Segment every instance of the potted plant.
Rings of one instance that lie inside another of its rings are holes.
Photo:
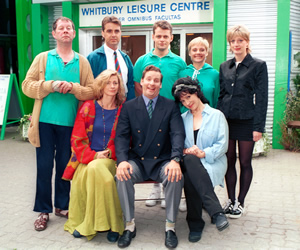
[[[31,121],[32,115],[31,113],[25,115],[21,118],[19,126],[19,130],[24,140],[26,140],[28,137],[28,129]]]
[[[294,92],[290,90],[287,95],[286,104],[286,109],[284,113],[284,117],[280,124],[281,131],[282,135],[279,142],[284,146],[284,148],[291,151],[300,152],[300,129],[298,128],[288,128],[288,123],[292,121],[300,121],[300,76],[298,73],[295,78],[293,80],[295,88]],[[296,57],[295,58],[298,62],[298,66],[300,69],[300,53],[297,53]]]
[[[253,152],[253,156],[258,156],[260,155],[267,156],[268,152],[269,152],[271,147],[270,142],[270,141],[269,137],[267,133],[263,133],[262,136],[262,137],[259,141],[255,142],[255,144]]]

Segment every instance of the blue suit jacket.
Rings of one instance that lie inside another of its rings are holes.
[[[142,171],[144,179],[157,179],[161,166],[174,157],[182,158],[185,135],[183,123],[178,105],[173,101],[164,97],[159,96],[151,119],[150,119],[142,96],[140,96],[123,104],[118,123],[116,132],[115,143],[117,162],[118,164],[123,161],[134,160]]]
[[[95,79],[103,70],[107,69],[107,64],[106,57],[104,49],[104,46],[101,46],[101,47],[95,50],[89,54],[87,58],[91,66],[92,71]],[[123,57],[128,69],[128,76],[127,89],[128,87],[127,100],[129,100],[135,98],[135,91],[133,77],[133,65],[128,55],[121,51],[120,52],[122,56]]]

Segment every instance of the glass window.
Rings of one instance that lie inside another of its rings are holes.
[[[102,36],[93,36],[93,50],[94,50],[102,46],[103,42]]]
[[[146,36],[144,35],[124,35],[126,36],[122,36],[121,46],[121,50],[129,56],[133,64],[134,65],[136,61],[140,56],[145,54],[146,52]]]
[[[180,34],[173,34],[173,40],[170,45],[171,47],[171,51],[177,55],[180,56]]]

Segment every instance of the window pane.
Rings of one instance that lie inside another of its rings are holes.
[[[136,35],[128,36],[130,35],[126,36],[122,36],[122,43],[121,50],[129,56],[133,64],[134,65],[136,61],[140,56],[145,54],[146,52],[146,36],[144,35]]]
[[[173,41],[171,43],[171,51],[177,55],[180,56],[180,34],[174,34],[173,37]]]
[[[103,42],[102,36],[93,36],[93,50],[94,50],[102,46]]]

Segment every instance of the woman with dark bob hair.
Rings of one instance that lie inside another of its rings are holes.
[[[223,187],[224,183],[224,178],[227,168],[227,162],[226,155],[228,144],[228,128],[226,120],[222,112],[210,107],[200,88],[198,81],[188,77],[179,79],[173,84],[172,92],[176,102],[180,102],[189,110],[182,114],[186,135],[184,149],[184,153],[182,170],[184,175],[184,187],[187,204],[187,222],[190,230],[189,237],[189,242],[196,242],[200,240],[205,223],[202,217],[202,206],[206,209],[211,218],[212,223],[216,223],[217,230],[221,231],[228,227],[229,224],[218,199],[214,191],[214,187],[218,185]]]

